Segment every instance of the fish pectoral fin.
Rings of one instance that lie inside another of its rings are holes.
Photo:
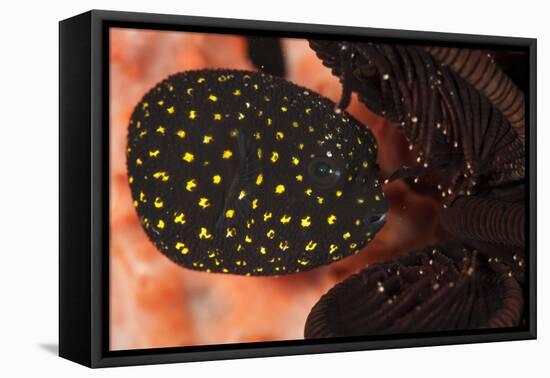
[[[239,175],[243,186],[247,186],[256,176],[261,170],[261,162],[257,152],[257,146],[249,130],[242,130],[237,136],[239,155],[240,162],[239,171]]]
[[[223,210],[219,216],[216,226],[219,230],[229,227],[234,227],[249,218],[252,208],[252,199],[259,189],[255,182],[256,178],[262,171],[261,159],[258,157],[256,144],[251,136],[245,131],[239,133],[237,140],[238,140],[239,157],[240,161],[238,174],[234,177],[226,196]],[[232,210],[230,218],[227,214],[228,210]]]

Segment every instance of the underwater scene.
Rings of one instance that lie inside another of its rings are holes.
[[[116,350],[383,335],[521,327],[525,325],[525,100],[528,66],[524,52],[358,41],[324,40],[111,28],[109,65],[110,155],[109,348]]]

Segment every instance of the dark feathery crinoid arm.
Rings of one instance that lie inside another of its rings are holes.
[[[285,78],[287,71],[282,44],[280,38],[268,37],[251,36],[247,38],[247,52],[250,60],[258,70],[272,75]]]
[[[478,256],[477,250],[461,242],[454,241],[432,247],[428,247],[390,261],[375,264],[348,278],[331,289],[312,308],[305,325],[305,335],[307,339],[368,335],[412,333],[487,328],[501,328],[518,326],[522,320],[523,296],[521,288],[507,266],[493,260],[488,261]]]
[[[498,65],[492,55],[478,49],[435,47],[424,48],[438,61],[448,66],[467,82],[473,86],[487,97],[495,107],[505,115],[517,132],[519,139],[524,143],[525,133],[525,109],[523,93]]]
[[[456,199],[452,206],[442,211],[441,216],[442,225],[450,232],[454,235],[458,237],[503,244],[521,247],[525,245],[525,207],[524,203],[513,203],[493,198],[486,198],[478,196],[473,196],[467,197],[463,196]]]

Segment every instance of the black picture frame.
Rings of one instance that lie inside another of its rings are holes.
[[[536,86],[536,39],[378,29],[169,15],[93,10],[60,22],[59,87],[60,140],[59,311],[59,356],[90,367],[100,367],[287,355],[440,345],[534,339],[536,335]],[[477,48],[506,48],[527,51],[529,60],[529,89],[526,93],[526,141],[528,186],[526,196],[528,200],[526,232],[528,236],[526,249],[528,296],[526,300],[526,328],[503,329],[369,337],[340,338],[325,340],[305,340],[116,351],[108,351],[108,303],[109,181],[108,128],[109,100],[108,31],[110,27],[122,27],[159,30],[198,31],[237,34],[252,34],[333,39],[397,40],[408,43],[441,43],[447,46],[467,46]]]

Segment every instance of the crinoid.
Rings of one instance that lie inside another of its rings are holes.
[[[418,166],[400,169],[389,180],[435,173],[439,181],[437,186],[443,199],[441,223],[455,240],[367,268],[332,289],[313,307],[304,330],[307,338],[517,326],[522,323],[523,297],[521,286],[524,278],[525,212],[525,143],[524,98],[522,93],[488,53],[479,50],[452,48],[311,40],[310,45],[322,61],[342,82],[343,92],[339,106],[346,108],[353,90],[369,109],[383,116],[403,130],[412,150],[416,148]]]
[[[523,303],[521,288],[516,280],[506,273],[506,267],[493,261],[489,263],[480,260],[475,249],[456,242],[437,247],[430,247],[409,254],[392,261],[376,264],[350,277],[325,294],[312,310],[306,323],[305,338],[364,335],[369,334],[387,334],[517,326],[520,322]]]

